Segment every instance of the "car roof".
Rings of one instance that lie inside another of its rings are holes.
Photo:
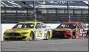
[[[65,24],[82,24],[82,22],[62,22]]]
[[[41,23],[43,22],[35,21],[27,21],[23,22],[18,22],[21,23]]]

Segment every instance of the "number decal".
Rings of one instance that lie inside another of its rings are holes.
[[[37,33],[37,37],[42,37],[42,31],[38,31]]]

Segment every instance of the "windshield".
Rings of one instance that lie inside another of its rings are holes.
[[[21,24],[17,24],[12,28],[34,28],[34,24],[33,23],[23,24],[19,23]]]
[[[76,28],[76,25],[72,24],[61,24],[56,28]]]

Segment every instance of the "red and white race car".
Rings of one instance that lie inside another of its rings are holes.
[[[82,37],[86,37],[86,32],[85,32],[83,27],[84,23],[80,22],[62,22],[57,28],[53,30],[53,37],[63,38],[72,39],[73,38],[74,39]]]

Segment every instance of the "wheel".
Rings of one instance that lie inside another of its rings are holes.
[[[46,37],[47,38],[43,40],[46,40],[50,39],[50,32],[47,32]]]
[[[66,35],[68,36],[67,39],[71,39],[72,36],[70,35]]]
[[[76,35],[74,31],[72,34],[72,39],[76,39]]]
[[[30,41],[34,40],[34,33],[32,31],[30,34],[30,40],[29,38]]]
[[[89,30],[87,30],[87,34],[86,36],[88,39],[89,35]]]

